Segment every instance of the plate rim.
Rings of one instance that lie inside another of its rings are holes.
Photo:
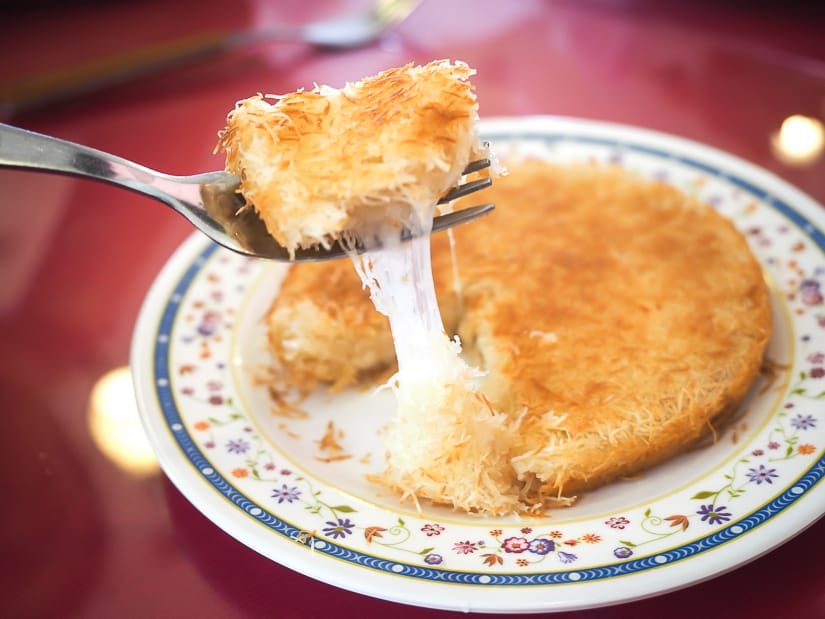
[[[295,550],[283,536],[273,536],[264,525],[237,535],[238,508],[223,500],[218,507],[214,503],[214,487],[189,463],[181,470],[176,460],[181,455],[171,429],[163,426],[164,413],[146,392],[145,378],[139,375],[139,368],[151,360],[149,391],[153,391],[155,372],[155,337],[147,338],[145,334],[158,335],[164,307],[170,299],[169,284],[179,281],[188,268],[194,268],[203,253],[212,244],[199,233],[194,232],[175,251],[152,283],[141,307],[132,338],[130,361],[141,420],[164,472],[183,495],[210,520],[241,543],[289,568],[345,589],[374,597],[432,608],[489,612],[541,612],[582,609],[627,602],[689,586],[735,569],[762,556],[800,533],[819,519],[825,511],[825,484],[820,484],[821,476],[795,500],[805,500],[807,505],[818,504],[818,510],[781,509],[782,525],[788,524],[785,535],[772,535],[779,513],[758,523],[743,536],[723,542],[725,548],[740,547],[744,537],[769,538],[768,543],[757,544],[761,550],[732,565],[717,553],[704,554],[702,575],[697,575],[692,561],[676,561],[647,569],[667,569],[669,574],[685,573],[670,587],[629,586],[638,579],[625,578],[622,596],[609,595],[602,589],[612,589],[614,576],[595,581],[547,584],[554,591],[564,588],[569,595],[563,600],[543,599],[556,597],[550,592],[537,601],[535,595],[524,596],[526,587],[516,585],[517,596],[476,596],[474,602],[459,606],[454,599],[440,605],[432,596],[433,588],[443,584],[427,580],[404,579],[404,588],[382,596],[382,582],[396,590],[399,575],[370,570],[371,579],[378,577],[378,587],[365,583],[363,567],[333,561],[312,563],[313,574],[300,569],[307,565],[302,552],[287,552],[275,559],[273,549]],[[570,127],[569,136],[582,134],[620,136],[627,142],[673,146],[673,150],[686,150],[704,162],[710,157],[716,167],[739,168],[739,176],[758,177],[760,185],[769,184],[773,195],[782,195],[785,201],[793,204],[793,214],[800,210],[813,229],[805,231],[825,248],[823,207],[811,197],[771,172],[735,155],[683,137],[631,125],[564,116],[533,115],[492,117],[481,120],[482,134],[509,133],[509,139],[518,139],[520,133],[540,135],[549,131],[560,133],[560,128]],[[814,464],[788,486],[786,493],[814,469]],[[478,594],[478,585],[461,585]],[[532,593],[544,590],[539,586],[530,588]],[[161,417],[153,422],[149,411]],[[626,575],[639,577],[647,570]],[[716,535],[727,527],[712,531]]]

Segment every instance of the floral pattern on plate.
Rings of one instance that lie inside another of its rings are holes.
[[[154,328],[151,359],[135,372],[149,372],[156,402],[147,425],[166,428],[176,449],[165,469],[186,467],[207,481],[213,494],[227,499],[243,519],[251,517],[281,538],[307,548],[309,566],[334,557],[362,570],[427,581],[519,587],[548,584],[581,585],[693,559],[745,535],[803,499],[825,472],[823,402],[825,398],[825,245],[822,234],[802,212],[758,183],[723,155],[663,137],[579,121],[554,120],[537,127],[529,122],[491,123],[485,135],[504,158],[517,154],[559,162],[594,161],[618,165],[645,176],[669,182],[713,206],[741,229],[766,271],[775,298],[775,336],[770,346],[765,370],[733,424],[715,443],[656,468],[639,481],[614,484],[568,510],[558,510],[546,518],[485,520],[429,507],[419,513],[366,482],[365,475],[380,469],[380,425],[391,412],[392,399],[379,400],[371,394],[350,394],[341,400],[319,397],[306,403],[310,416],[279,417],[269,410],[267,389],[259,369],[266,365],[266,336],[261,319],[275,293],[285,267],[250,260],[203,243],[190,249],[185,266],[170,276]],[[333,458],[323,450],[324,435],[339,447]],[[759,547],[742,555],[741,562],[762,552]],[[229,532],[243,538],[244,524]]]

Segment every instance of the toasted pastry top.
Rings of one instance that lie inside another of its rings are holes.
[[[226,169],[241,178],[240,192],[258,213],[275,239],[292,252],[298,247],[325,246],[372,221],[393,219],[397,225],[412,227],[424,219],[438,198],[456,183],[479,146],[476,129],[477,103],[469,78],[475,72],[464,63],[440,60],[421,66],[411,65],[390,69],[338,89],[326,85],[278,96],[258,95],[238,102],[220,136],[219,147],[226,151]]]
[[[508,417],[496,422],[519,430],[503,432],[509,444],[496,446],[508,456],[496,462],[505,469],[493,473],[520,487],[521,499],[528,505],[573,494],[640,471],[693,445],[731,414],[757,376],[771,329],[771,307],[761,270],[742,235],[726,219],[707,206],[667,184],[645,180],[618,168],[594,165],[556,166],[538,160],[505,161],[510,176],[499,179],[485,197],[498,205],[495,214],[455,231],[460,293],[449,311],[466,353],[486,374],[481,387],[493,410]],[[338,297],[320,285],[337,266],[320,264],[293,266],[275,306],[283,308],[306,303],[325,308],[324,331],[331,340],[347,333],[356,334],[361,346],[393,359],[385,324],[368,331],[351,319],[357,307],[369,308],[368,298],[345,295],[346,310],[329,312]],[[446,242],[438,242],[433,262],[438,289],[449,289],[453,271]],[[472,464],[454,460],[454,475],[473,479]],[[441,409],[445,425],[462,411]],[[270,323],[273,342],[281,338],[278,323]],[[426,496],[450,504],[451,496]],[[427,436],[427,428],[415,427],[416,435]],[[440,445],[441,453],[450,454],[451,445]],[[290,373],[290,362],[284,362],[283,372]]]

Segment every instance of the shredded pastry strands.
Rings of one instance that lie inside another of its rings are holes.
[[[428,217],[415,231],[416,237],[408,242],[399,242],[397,230],[387,226],[367,236],[380,239],[381,248],[352,258],[359,276],[377,310],[388,317],[398,362],[398,371],[388,382],[397,399],[397,411],[384,435],[387,465],[383,475],[376,479],[417,503],[419,497],[440,501],[449,496],[454,507],[468,511],[495,514],[524,511],[520,503],[508,452],[518,425],[496,411],[475,384],[480,373],[462,360],[459,339],[451,340],[445,332],[437,304],[430,260],[431,209]]]
[[[270,234],[291,253],[298,247],[328,246],[349,230],[358,229],[394,205],[430,204],[429,198],[446,193],[469,162],[477,143],[475,94],[469,80],[474,72],[466,63],[441,60],[422,66],[407,65],[380,73],[337,89],[326,85],[278,96],[253,96],[238,102],[227,118],[227,126],[219,135],[218,148],[226,152],[227,169],[241,178],[240,192],[263,220]]]
[[[360,368],[398,372],[393,338],[410,341],[400,347],[401,369],[390,384],[398,396],[398,411],[388,432],[381,436],[389,453],[380,480],[406,496],[486,512],[506,508],[518,485],[521,504],[539,511],[572,503],[576,495],[637,474],[688,449],[726,426],[757,375],[771,331],[771,302],[760,267],[740,232],[714,210],[673,187],[641,178],[627,171],[599,164],[554,165],[537,159],[509,159],[507,181],[496,181],[484,197],[496,203],[499,215],[455,230],[463,299],[456,300],[450,283],[453,269],[447,235],[431,236],[433,278],[447,335],[459,334],[465,355],[486,374],[481,377],[457,360],[458,345],[436,330],[407,315],[389,321],[374,308],[352,266],[341,261],[295,267],[286,278],[267,320],[275,357],[289,372],[311,377],[313,386],[365,386],[377,383]],[[380,279],[393,270],[376,262],[389,255],[386,251],[371,257],[361,271],[388,313],[411,306],[415,291],[402,302],[387,303],[389,285]],[[412,261],[408,261],[389,281],[411,280]],[[492,495],[491,509],[481,509],[485,491]],[[443,381],[418,389],[435,376]],[[491,407],[474,387],[477,381]],[[419,241],[408,251],[424,251]]]
[[[457,183],[470,160],[488,154],[477,138],[477,101],[469,79],[475,71],[461,61],[438,60],[423,66],[406,65],[337,89],[325,85],[273,98],[258,96],[240,101],[229,115],[219,145],[227,154],[227,167],[241,178],[241,192],[261,217],[273,237],[291,252],[300,247],[326,246],[335,241],[374,250],[354,259],[356,268],[378,311],[389,317],[399,370],[389,383],[398,398],[398,412],[386,434],[387,468],[380,480],[409,498],[427,498],[470,511],[496,513],[516,511],[519,495],[512,487],[515,476],[507,451],[514,424],[496,412],[477,387],[478,372],[463,362],[459,341],[448,339],[436,300],[431,266],[429,237],[436,201]],[[292,332],[276,344],[283,355],[300,357],[301,348],[311,342],[313,311],[302,307],[289,322]],[[336,384],[345,385],[358,375],[347,357],[344,363],[330,362],[327,367]],[[314,377],[323,363],[314,360],[292,376],[300,387],[305,376]],[[400,243],[399,230],[407,228],[419,237],[410,242]],[[501,170],[494,159],[493,175]]]
[[[276,396],[293,389],[303,396],[322,384],[333,390],[367,384],[398,369],[388,384],[397,397],[398,409],[385,432],[386,468],[377,479],[412,501],[426,500],[484,514],[540,512],[542,507],[571,503],[576,494],[634,474],[680,452],[727,420],[755,378],[770,331],[770,301],[759,266],[736,229],[708,207],[662,183],[652,183],[611,167],[583,165],[560,168],[527,156],[485,195],[500,208],[496,221],[478,221],[466,232],[456,229],[456,245],[433,241],[442,250],[429,254],[433,204],[457,183],[470,160],[490,155],[492,177],[504,174],[499,163],[479,145],[477,104],[470,78],[475,71],[461,61],[437,60],[423,66],[405,65],[336,89],[325,85],[274,97],[256,96],[238,102],[219,138],[229,169],[241,179],[240,191],[273,237],[289,251],[341,242],[374,250],[355,260],[356,270],[380,313],[374,311],[349,264],[296,265],[286,277],[266,321],[272,352],[278,366]],[[486,372],[483,376],[461,358],[462,346],[451,334],[460,334],[468,356]],[[398,232],[405,227],[419,234],[417,240],[401,244]],[[461,259],[462,281],[458,282],[456,255]]]

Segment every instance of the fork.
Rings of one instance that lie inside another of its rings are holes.
[[[10,116],[40,109],[50,105],[68,101],[163,71],[184,67],[237,50],[277,41],[300,41],[323,49],[336,50],[350,49],[370,43],[405,20],[418,6],[421,0],[377,0],[370,6],[353,14],[303,24],[289,25],[265,25],[246,30],[196,35],[188,38],[137,50],[44,74],[27,77],[5,84],[0,83],[0,113]]]
[[[243,208],[245,201],[238,191],[240,178],[225,171],[217,171],[188,176],[175,176],[159,172],[114,155],[71,142],[0,123],[0,167],[66,174],[106,182],[135,191],[161,201],[182,215],[198,229],[220,245],[244,255],[281,261],[307,262],[334,259],[347,255],[347,250],[338,243],[326,247],[297,249],[293,256],[268,233],[263,222],[251,208]],[[460,209],[433,219],[432,231],[436,232],[474,219],[493,210],[493,203]],[[492,181],[487,177],[457,185],[439,200],[439,204],[444,204],[489,186]],[[490,167],[488,158],[469,163],[463,173],[468,174]],[[401,239],[408,239],[413,235],[402,230]]]

